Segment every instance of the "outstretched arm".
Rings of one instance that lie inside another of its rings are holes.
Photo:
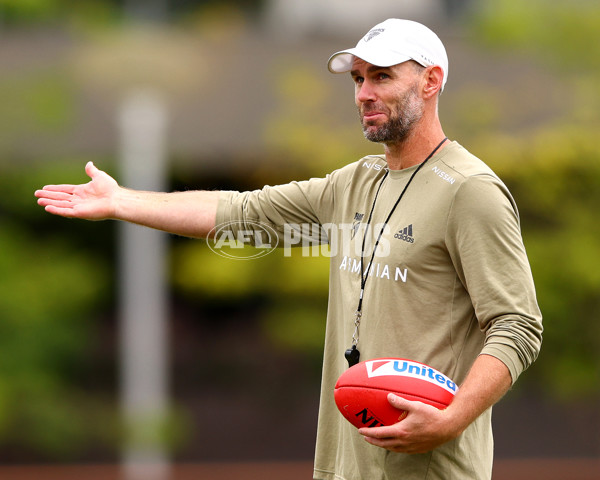
[[[122,187],[110,176],[89,162],[84,169],[92,181],[85,184],[75,185],[48,185],[35,192],[39,204],[49,213],[66,217],[93,220],[117,219],[189,237],[206,237],[215,224],[219,192],[197,191],[166,193],[131,190]]]

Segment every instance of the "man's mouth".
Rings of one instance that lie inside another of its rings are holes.
[[[380,112],[368,112],[363,115],[363,119],[366,121],[372,121],[380,117],[384,116],[384,114]]]
[[[386,113],[380,110],[373,108],[364,108],[362,112],[362,117],[364,122],[368,122],[369,123],[377,121],[382,118],[386,116]]]

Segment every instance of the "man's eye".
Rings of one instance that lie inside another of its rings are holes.
[[[364,78],[359,76],[355,77],[354,78],[354,82],[357,84],[362,84],[364,82]]]

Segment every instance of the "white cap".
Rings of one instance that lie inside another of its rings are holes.
[[[387,67],[402,63],[409,60],[413,60],[425,67],[433,65],[441,66],[444,74],[442,85],[442,91],[446,83],[448,75],[448,58],[443,44],[437,35],[427,27],[417,22],[399,19],[389,19],[372,28],[358,43],[355,47],[332,54],[328,62],[328,69],[333,73],[344,73],[350,71],[355,56],[375,66]]]

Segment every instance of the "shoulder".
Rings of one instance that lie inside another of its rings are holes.
[[[383,172],[387,170],[387,164],[384,155],[368,155],[335,171],[330,174],[347,179],[358,177],[368,177],[377,176],[378,172]]]
[[[446,173],[455,175],[455,180],[465,180],[472,177],[476,177],[480,176],[493,178],[499,180],[499,178],[491,168],[480,159],[471,153],[457,142],[452,142],[449,146],[445,148],[433,166],[438,168],[433,171],[439,174],[442,169]]]
[[[509,190],[496,173],[484,162],[454,141],[430,167],[433,173],[443,181],[453,186],[453,197],[451,209],[463,211],[467,210],[476,217],[481,218],[501,210],[518,217],[518,212],[516,204]]]
[[[456,142],[454,142],[443,151],[444,154],[439,157],[430,167],[433,174],[442,180],[454,186],[455,195],[479,198],[482,196],[496,192],[503,196],[507,196],[512,203],[512,198],[508,189],[499,177],[487,164]]]
[[[311,183],[318,184],[324,181],[337,191],[348,191],[349,188],[355,189],[364,184],[371,184],[373,180],[377,180],[383,176],[387,170],[387,163],[383,155],[369,155],[333,171],[320,179],[311,179],[306,182]]]
[[[266,185],[262,189],[251,192],[260,195],[294,195],[299,194],[306,197],[311,197],[315,196],[322,200],[325,195],[339,196],[350,189],[353,190],[359,186],[365,184],[370,184],[372,179],[376,179],[383,175],[387,169],[387,164],[383,155],[373,155],[364,157],[357,161],[350,163],[323,176],[319,177],[313,177],[308,179],[295,181],[280,185]]]

